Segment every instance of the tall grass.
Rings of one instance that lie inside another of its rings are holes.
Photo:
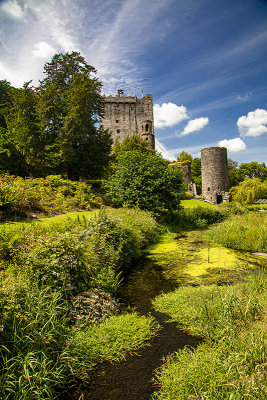
[[[226,217],[226,214],[217,207],[206,207],[198,206],[196,207],[190,207],[171,212],[164,216],[162,222],[169,224],[175,229],[185,230],[204,227],[210,224],[223,221]]]
[[[225,400],[262,399],[266,398],[267,390],[266,367],[266,329],[267,317],[265,311],[267,303],[267,295],[266,291],[267,279],[265,275],[261,273],[250,278],[247,282],[230,287],[183,287],[170,294],[163,295],[157,298],[154,303],[156,309],[171,316],[172,320],[182,323],[185,329],[194,334],[204,337],[205,341],[195,350],[186,348],[166,358],[162,368],[158,370],[155,379],[160,388],[153,398],[158,400],[207,399]]]
[[[218,225],[211,228],[207,234],[208,238],[219,244],[221,244],[226,247],[232,248],[238,250],[257,252],[267,252],[267,215],[259,213],[250,213],[243,215],[235,215]]]

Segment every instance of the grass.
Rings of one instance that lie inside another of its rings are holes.
[[[235,215],[218,225],[211,228],[208,233],[208,238],[224,246],[238,250],[254,252],[267,252],[267,215],[264,213],[250,213],[243,215]]]
[[[117,302],[114,298],[121,276],[141,254],[141,250],[158,236],[159,226],[151,214],[138,210],[118,210],[71,214],[29,223],[2,224],[0,231],[0,316],[0,361],[2,368],[0,375],[0,397],[7,399],[43,400],[56,398],[59,391],[68,381],[87,376],[95,364],[104,360],[112,360],[124,357],[127,352],[143,345],[145,338],[155,334],[156,328],[153,319],[126,314],[113,319],[112,314],[118,312]],[[100,322],[106,320],[102,325],[95,325],[95,321]]]
[[[211,399],[222,400],[265,399],[267,392],[266,365],[266,335],[267,317],[266,313],[267,297],[267,279],[264,273],[259,272],[244,282],[235,286],[182,287],[171,293],[157,297],[154,302],[154,307],[159,311],[167,314],[191,333],[205,338],[205,342],[195,350],[188,348],[183,349],[165,359],[163,366],[156,373],[155,381],[160,387],[159,391],[155,393],[153,398],[158,400]]]
[[[75,375],[84,381],[88,380],[93,367],[100,362],[107,361],[113,362],[123,360],[127,354],[132,353],[147,344],[151,338],[157,334],[159,326],[152,317],[141,316],[135,313],[113,316],[100,325],[96,325],[82,331],[78,331],[70,338],[67,352],[71,360],[71,367]]]
[[[181,206],[185,208],[194,208],[198,207],[209,208],[216,208],[219,206],[200,200],[193,199],[191,200],[181,200]]]

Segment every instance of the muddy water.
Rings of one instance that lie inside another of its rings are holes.
[[[143,314],[151,313],[158,321],[162,328],[158,336],[152,339],[150,346],[142,349],[135,355],[129,355],[125,361],[118,363],[101,365],[95,373],[89,387],[83,389],[72,396],[73,400],[80,398],[86,400],[149,400],[153,392],[157,390],[152,381],[154,371],[161,365],[163,357],[187,345],[194,347],[202,340],[186,333],[174,323],[168,322],[168,317],[155,311],[152,307],[151,301],[159,294],[171,291],[181,284],[197,285],[202,283],[207,284],[215,283],[220,284],[227,284],[238,280],[251,269],[260,268],[258,267],[267,261],[259,257],[244,253],[232,251],[210,243],[204,239],[204,231],[193,231],[182,235],[171,233],[162,236],[161,241],[155,245],[149,247],[146,252],[146,260],[131,275],[121,289],[121,297],[125,304],[133,307]]]

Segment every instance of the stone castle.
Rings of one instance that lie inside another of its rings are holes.
[[[145,95],[140,99],[135,96],[124,96],[124,90],[118,90],[117,96],[104,96],[104,116],[99,120],[104,129],[109,129],[110,131],[113,142],[117,141],[121,142],[126,138],[138,134],[140,137],[148,142],[150,148],[155,149],[154,123],[153,110],[153,100],[152,95]]]
[[[140,99],[136,96],[125,96],[124,91],[120,89],[115,96],[104,96],[104,102],[103,117],[101,117],[100,122],[104,129],[110,129],[113,144],[117,141],[121,143],[126,137],[130,137],[137,134],[143,139],[147,141],[151,149],[155,149],[154,121],[153,112],[153,100],[152,95],[145,95]],[[201,150],[202,191],[203,195],[207,201],[214,204],[218,204],[222,202],[229,201],[228,182],[227,153],[226,148],[218,147],[209,147]],[[175,162],[170,164],[173,168],[178,168],[182,170],[185,182],[188,184],[188,190],[196,196],[196,185],[192,183],[190,163],[179,163]]]

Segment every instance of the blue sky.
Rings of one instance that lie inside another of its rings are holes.
[[[103,94],[115,94],[120,87],[128,94],[142,96],[142,92],[153,95],[156,142],[157,148],[165,158],[172,160],[183,150],[190,152],[195,157],[199,157],[201,148],[222,145],[228,148],[228,157],[241,163],[253,161],[267,162],[267,147],[266,143],[267,125],[267,1],[263,0],[5,0],[0,0],[0,79],[5,79],[18,88],[31,79],[36,86],[42,77],[44,63],[51,60],[54,53],[78,51],[85,57],[86,61],[97,69],[97,76],[103,83]]]

